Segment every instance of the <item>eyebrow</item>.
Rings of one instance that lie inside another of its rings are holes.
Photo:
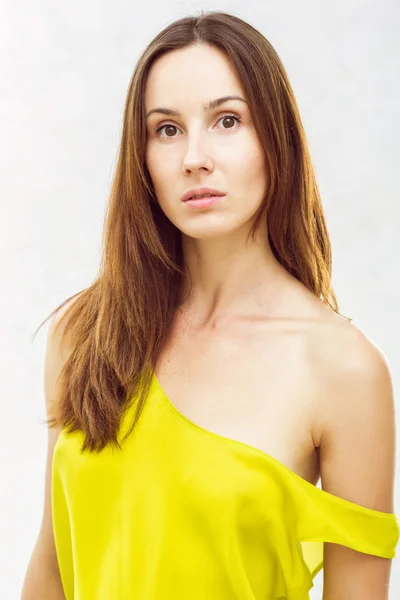
[[[208,112],[218,107],[226,102],[230,100],[239,100],[247,104],[246,100],[241,97],[237,95],[228,95],[215,99],[211,100],[207,103],[202,105],[205,112]],[[173,109],[162,107],[159,107],[152,109],[146,114],[145,119],[146,119],[153,113],[159,113],[171,116],[175,116],[180,117],[181,113],[178,111]]]

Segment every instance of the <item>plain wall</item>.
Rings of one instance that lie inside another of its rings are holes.
[[[0,319],[0,357],[2,389],[0,508],[0,598],[17,600],[42,517],[47,431],[39,422],[45,415],[43,380],[44,353],[47,327],[43,327],[32,345],[31,334],[43,319],[67,297],[88,286],[98,271],[104,213],[118,148],[127,86],[138,56],[155,34],[170,21],[199,10],[227,10],[251,22],[270,40],[282,58],[297,97],[321,191],[333,252],[333,283],[342,311],[382,349],[389,360],[396,390],[400,379],[399,311],[400,293],[398,270],[400,215],[398,187],[399,91],[399,4],[394,0],[379,1],[342,0],[331,3],[313,1],[225,2],[91,2],[20,2],[5,0],[0,4],[0,123],[1,207],[0,232],[2,285]],[[397,557],[393,560],[390,598],[400,597],[400,571]],[[321,597],[322,571],[310,595],[315,600]],[[399,509],[399,484],[396,478],[396,513]]]

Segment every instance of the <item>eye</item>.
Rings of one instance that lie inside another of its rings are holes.
[[[237,115],[229,114],[225,114],[224,113],[218,121],[219,122],[225,120],[234,119],[237,123],[238,126],[241,121],[241,118],[236,116]],[[175,125],[171,124],[165,124],[158,127],[157,126],[154,130],[153,129],[154,133],[158,134],[165,128],[169,128],[178,129]],[[158,135],[158,137],[163,137],[172,138],[177,136],[172,135],[162,136]],[[232,127],[225,127],[222,129],[235,129]]]

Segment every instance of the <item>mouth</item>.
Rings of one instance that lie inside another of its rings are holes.
[[[216,195],[214,196],[205,196],[198,198],[192,198],[185,201],[185,204],[191,207],[196,208],[207,208],[220,202],[226,195]]]
[[[206,187],[201,188],[188,190],[183,196],[182,199],[183,202],[188,202],[186,201],[199,198],[210,197],[216,197],[216,196],[220,197],[225,195],[225,193],[215,189]]]

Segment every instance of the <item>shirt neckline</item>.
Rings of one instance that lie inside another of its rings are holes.
[[[248,452],[259,456],[268,462],[274,464],[277,469],[312,493],[323,500],[325,499],[339,504],[343,504],[349,508],[363,511],[369,515],[377,516],[388,519],[392,519],[397,515],[394,513],[389,513],[370,508],[351,501],[324,490],[311,483],[286,465],[276,458],[257,447],[242,441],[214,432],[199,425],[187,417],[178,409],[165,392],[154,370],[152,370],[152,381],[159,393],[164,405],[168,407],[179,419],[183,421],[191,427],[201,432],[207,436],[211,436],[219,440],[223,443],[241,447]]]

